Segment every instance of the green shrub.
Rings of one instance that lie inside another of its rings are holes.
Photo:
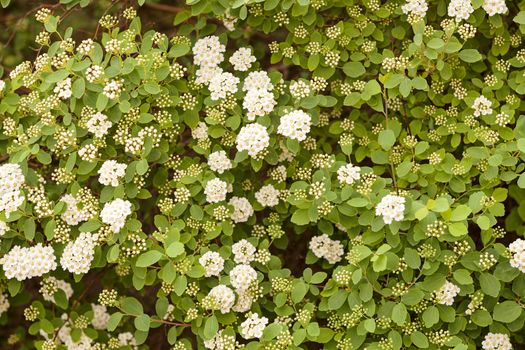
[[[27,349],[275,349],[508,349],[525,347],[525,241],[523,237],[525,214],[525,45],[525,2],[495,0],[409,1],[349,0],[187,1],[187,5],[145,4],[153,8],[174,11],[174,35],[143,29],[135,9],[111,10],[101,18],[93,40],[60,25],[62,19],[47,8],[35,13],[42,25],[37,56],[6,73],[0,84],[1,157],[0,174],[0,341],[4,347]],[[70,6],[87,5],[88,1],[62,1]]]

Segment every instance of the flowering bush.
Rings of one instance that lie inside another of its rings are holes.
[[[134,8],[108,9],[92,39],[60,26],[62,18],[43,6],[34,16],[44,27],[36,39],[39,49],[36,57],[5,73],[0,83],[1,156],[0,179],[0,343],[6,348],[35,349],[272,349],[508,349],[525,347],[525,208],[525,52],[525,3],[500,0],[362,0],[266,0],[261,2],[237,0],[192,0],[175,8],[175,36],[143,28]],[[61,1],[74,6],[87,1]]]

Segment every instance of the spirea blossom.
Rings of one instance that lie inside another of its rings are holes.
[[[9,231],[9,227],[7,223],[3,221],[0,220],[0,237],[5,235],[6,232]]]
[[[193,61],[196,65],[203,66],[216,66],[221,63],[224,59],[225,46],[221,44],[217,36],[209,36],[204,38],[197,40],[192,50],[194,57]]]
[[[485,97],[486,96],[481,95],[474,100],[472,107],[473,110],[474,108],[474,114],[477,118],[478,117],[482,115],[487,115],[492,114],[492,101],[491,101]]]
[[[436,298],[437,303],[446,305],[450,306],[454,303],[454,299],[459,292],[460,292],[460,288],[454,284],[448,281],[446,281],[444,285],[437,291],[435,296]]]
[[[204,192],[206,196],[206,200],[210,203],[216,203],[225,200],[228,190],[228,185],[225,181],[215,178],[206,183],[205,187]]]
[[[216,304],[218,309],[224,314],[229,312],[233,306],[235,302],[235,295],[233,291],[228,287],[224,285],[219,285],[212,288],[207,296],[213,298]]]
[[[268,319],[265,317],[259,317],[258,313],[253,313],[243,322],[242,322],[240,327],[241,331],[241,334],[245,339],[258,338],[262,337],[265,328],[268,323]]]
[[[252,121],[259,116],[263,116],[272,112],[274,108],[277,103],[272,92],[265,89],[250,89],[246,94],[243,101],[243,108],[247,110],[247,114],[248,120]]]
[[[57,94],[59,98],[63,99],[67,99],[71,97],[72,96],[71,83],[71,78],[67,78],[57,83],[53,91],[53,92]]]
[[[115,80],[115,79],[106,83],[106,84],[103,89],[103,94],[107,97],[112,100],[117,99],[120,95],[122,91],[123,87],[123,81],[121,80]]]
[[[0,93],[5,89],[6,83],[2,80],[0,80]]]
[[[253,282],[257,281],[257,273],[250,265],[241,264],[236,266],[230,271],[229,275],[231,284],[236,290],[240,291],[244,291],[248,289]]]
[[[62,290],[64,293],[67,299],[71,298],[74,292],[73,289],[69,283],[63,280],[60,280],[52,276],[49,276],[42,282],[43,286],[39,291],[42,295],[43,299],[50,302],[55,302],[54,294],[58,290]]]
[[[234,210],[230,218],[236,223],[245,222],[249,219],[249,217],[253,215],[254,211],[252,206],[249,200],[243,197],[237,197],[235,196],[230,199],[229,204],[233,206]]]
[[[308,114],[301,110],[295,110],[281,117],[277,132],[278,133],[286,137],[300,141],[304,141],[308,133],[310,132],[311,118]]]
[[[110,316],[107,310],[106,306],[102,305],[92,304],[91,305],[93,312],[93,317],[91,321],[91,323],[95,329],[102,330],[106,329]]]
[[[401,7],[404,14],[413,14],[419,17],[425,17],[426,13],[428,10],[428,4],[426,0],[409,0]]]
[[[108,133],[108,130],[112,127],[112,123],[105,114],[98,112],[92,115],[87,121],[86,124],[87,130],[95,135],[96,137],[101,138]]]
[[[126,220],[127,216],[131,214],[132,205],[130,201],[120,199],[116,199],[112,201],[107,203],[106,203],[100,214],[101,219],[104,224],[110,225],[111,230],[116,233],[120,231],[124,227]]]
[[[25,179],[21,167],[17,164],[6,163],[0,166],[0,212],[4,210],[6,218],[9,218],[10,214],[18,209],[19,206],[23,203],[25,198],[21,190],[23,183],[24,185]]]
[[[240,151],[244,151],[246,150],[251,157],[255,157],[262,151],[269,146],[270,137],[265,127],[257,123],[254,123],[243,126],[240,130],[236,140],[237,148]]]
[[[256,249],[252,244],[245,239],[242,240],[232,245],[232,252],[234,255],[234,261],[237,263],[248,264],[253,261],[255,257]]]
[[[489,332],[484,338],[482,345],[483,350],[512,350],[512,345],[510,341],[510,337],[506,334],[500,333],[493,333]]]
[[[279,201],[279,193],[280,193],[273,185],[269,184],[264,186],[258,191],[255,193],[255,197],[258,202],[263,206],[272,207],[277,205]]]
[[[505,0],[484,0],[483,3],[482,7],[486,12],[489,16],[493,16],[497,14],[505,14],[508,10]]]
[[[234,52],[232,56],[230,57],[229,61],[233,66],[234,69],[238,71],[245,71],[249,70],[251,66],[256,60],[255,56],[253,56],[250,48],[245,48],[243,47]]]
[[[380,202],[376,207],[376,215],[381,215],[385,224],[390,224],[394,221],[402,221],[404,217],[405,203],[406,199],[404,197],[388,194],[382,198]]]
[[[223,71],[220,67],[216,66],[203,66],[196,71],[196,78],[195,83],[200,84],[208,85],[215,76],[221,74]]]
[[[31,247],[25,247],[15,246],[6,254],[0,259],[0,265],[2,263],[5,275],[8,279],[14,278],[21,281],[35,277],[41,276],[51,271],[55,270],[57,266],[53,248],[50,246],[43,246],[41,242],[36,245]]]
[[[199,122],[196,128],[192,130],[192,137],[198,140],[203,140],[207,138],[208,136],[208,128],[205,122]]]
[[[111,186],[115,187],[119,185],[119,179],[123,177],[125,173],[127,166],[126,164],[120,163],[114,160],[106,160],[98,171],[99,177],[99,182],[104,185]]]
[[[517,239],[509,245],[509,251],[514,254],[510,260],[510,265],[515,268],[519,269],[521,272],[525,273],[525,240],[521,239]]]
[[[208,164],[211,170],[212,170],[220,174],[225,173],[223,172],[232,168],[232,162],[227,156],[225,151],[221,150],[220,151],[212,152],[208,157]]]
[[[204,267],[205,271],[205,277],[215,276],[219,276],[220,272],[224,269],[224,260],[218,252],[208,251],[199,258],[199,263]]]
[[[256,90],[263,90],[272,91],[273,89],[273,85],[266,71],[255,71],[249,73],[245,79],[243,85],[243,91]]]
[[[208,87],[210,91],[212,100],[216,100],[223,99],[229,94],[235,94],[237,91],[239,82],[239,78],[235,77],[232,73],[228,72],[222,72],[221,74],[217,74],[213,77],[211,79]]]
[[[66,194],[59,200],[66,203],[66,209],[61,215],[62,220],[69,225],[74,226],[81,222],[86,221],[90,219],[90,215],[88,211],[84,210],[79,206],[80,202],[72,194]]]
[[[340,183],[343,184],[351,185],[352,184],[360,178],[360,167],[352,165],[353,164],[349,163],[348,164],[341,166],[337,171],[337,176]]]
[[[448,15],[455,18],[456,22],[460,22],[462,20],[467,20],[470,16],[473,13],[474,9],[471,3],[471,0],[451,0],[448,7]]]
[[[78,238],[68,243],[65,248],[62,256],[60,260],[61,267],[66,271],[76,274],[81,274],[86,273],[90,270],[91,263],[94,257],[96,244],[99,235],[86,232],[81,232]]]
[[[326,233],[321,235],[312,237],[309,246],[312,251],[316,257],[321,258],[325,258],[330,264],[334,264],[340,261],[344,253],[343,245],[339,241],[330,239]]]

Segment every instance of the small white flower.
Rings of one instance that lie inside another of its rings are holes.
[[[376,215],[382,215],[385,224],[390,224],[394,221],[401,221],[404,219],[405,201],[406,201],[404,197],[389,194],[383,197],[380,202],[376,207]]]
[[[263,186],[259,191],[255,192],[255,197],[258,202],[263,206],[272,207],[277,205],[279,201],[279,196],[280,192],[272,185],[271,184]]]
[[[241,329],[241,335],[246,339],[257,338],[261,338],[268,322],[268,319],[265,317],[259,317],[258,313],[253,313],[243,322],[242,322],[240,327]]]
[[[215,276],[219,276],[221,271],[224,269],[224,260],[218,252],[208,251],[199,258],[199,263],[204,267],[205,271],[205,277]]]
[[[279,126],[276,132],[282,135],[299,141],[304,141],[308,133],[310,132],[311,118],[308,114],[301,110],[295,110],[281,117]]]
[[[253,56],[250,48],[240,48],[230,57],[229,61],[233,66],[235,70],[240,71],[245,71],[249,70],[251,66],[256,60],[255,56]]]
[[[357,166],[355,166],[350,163],[347,164],[342,166],[337,170],[337,173],[338,179],[341,184],[345,184],[350,185],[352,184],[360,178],[360,168]]]
[[[446,281],[444,285],[436,292],[436,301],[440,304],[442,304],[450,306],[454,303],[454,299],[459,292],[460,292],[460,288],[452,283],[448,281]]]
[[[228,190],[228,185],[225,181],[215,178],[206,183],[204,192],[206,196],[206,200],[210,203],[216,203],[225,200]]]

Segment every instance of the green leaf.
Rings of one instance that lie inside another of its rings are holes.
[[[308,288],[304,282],[300,281],[301,282],[296,283],[293,288],[291,294],[291,298],[294,303],[298,303],[303,300],[308,290]]]
[[[141,331],[145,331],[145,332],[149,331],[151,320],[149,316],[145,314],[143,314],[135,318],[134,322],[135,328]]]
[[[483,292],[488,295],[493,297],[497,297],[499,294],[501,288],[501,284],[500,282],[496,277],[489,273],[482,273],[479,278],[480,285],[482,289]]]
[[[415,331],[410,334],[410,338],[414,345],[415,345],[419,348],[423,349],[428,348],[429,344],[427,336],[423,334],[423,333],[419,331]]]
[[[434,306],[429,306],[423,313],[422,318],[426,328],[431,328],[431,327],[439,322],[439,310]]]
[[[519,24],[525,24],[525,11],[520,11],[513,19],[513,21]]]
[[[521,315],[522,307],[518,304],[516,302],[507,300],[501,303],[495,305],[493,312],[493,319],[496,321],[506,323],[510,323],[517,319]]]
[[[361,76],[366,72],[365,68],[361,62],[348,62],[343,66],[343,70],[346,75],[352,78],[357,78]]]
[[[408,313],[405,305],[401,303],[395,305],[392,310],[392,314],[391,318],[396,324],[400,326],[404,324],[405,324]]]
[[[174,258],[180,255],[185,252],[184,245],[180,242],[174,242],[170,244],[166,250],[166,254],[170,257]]]
[[[143,314],[143,309],[142,305],[138,300],[133,297],[125,297],[121,302],[120,306],[123,311],[128,314],[137,316]]]
[[[469,271],[465,269],[459,269],[455,271],[454,270],[453,276],[456,281],[462,285],[469,285],[473,283],[473,280],[471,276]]]
[[[137,260],[136,265],[139,267],[145,267],[153,265],[161,259],[163,255],[162,253],[156,250],[152,250],[144,253],[139,256]]]
[[[461,51],[460,51],[458,55],[461,60],[468,63],[473,63],[481,60],[482,58],[481,54],[475,49],[465,49]]]
[[[453,221],[462,221],[467,219],[468,217],[472,212],[472,211],[468,206],[464,205],[459,205],[458,207],[454,208],[451,214],[450,220]]]
[[[111,315],[108,321],[107,326],[107,330],[111,332],[115,330],[118,326],[120,322],[123,317],[123,314],[120,312],[115,312],[115,313]]]
[[[309,213],[308,209],[298,209],[292,214],[291,221],[291,222],[295,224],[300,226],[308,224],[310,222]]]
[[[379,143],[384,150],[388,150],[392,148],[396,141],[395,133],[391,130],[387,129],[388,130],[383,130],[379,133],[378,140]]]
[[[215,336],[219,329],[219,325],[217,319],[215,315],[214,315],[206,319],[206,321],[204,327],[204,331],[203,335],[206,340],[211,339]]]

